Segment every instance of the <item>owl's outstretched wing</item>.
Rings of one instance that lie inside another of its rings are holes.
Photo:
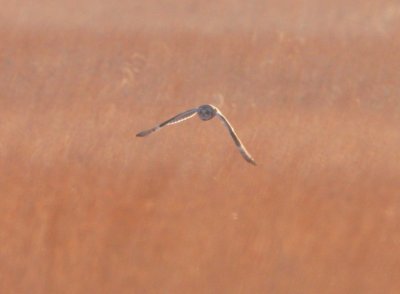
[[[255,161],[242,143],[239,138],[236,134],[233,128],[229,122],[223,114],[218,110],[217,111],[217,115],[218,117],[223,123],[228,130],[235,144],[239,150],[244,159],[248,162],[254,165],[256,165]]]
[[[135,135],[138,137],[143,137],[148,135],[156,131],[165,126],[167,126],[173,124],[179,123],[194,116],[197,112],[198,110],[196,107],[195,109],[191,109],[177,115],[173,117],[150,129],[142,131]]]

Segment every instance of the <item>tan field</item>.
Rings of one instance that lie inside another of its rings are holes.
[[[12,1],[4,0],[0,15],[0,293],[400,293],[400,3],[391,0],[369,1],[254,1],[114,1]],[[166,128],[143,139],[134,135],[180,112],[207,103],[215,104],[228,118],[257,163],[255,167],[243,160],[222,124],[216,119],[204,122],[196,118]]]

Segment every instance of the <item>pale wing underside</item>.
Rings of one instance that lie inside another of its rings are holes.
[[[153,132],[158,130],[163,127],[166,126],[174,124],[179,123],[192,117],[197,113],[198,109],[196,107],[195,109],[191,109],[177,115],[165,121],[153,128],[146,130],[142,131],[135,136],[142,137],[147,136]]]
[[[223,123],[228,130],[235,144],[239,150],[244,159],[248,162],[254,165],[256,165],[255,161],[250,154],[246,149],[235,132],[233,128],[229,122],[223,114],[218,110],[217,115],[219,118]]]

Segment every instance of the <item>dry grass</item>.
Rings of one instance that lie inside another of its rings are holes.
[[[261,21],[263,14],[256,6],[244,6],[246,23],[229,23],[239,6],[236,2],[228,12],[217,10],[223,20],[200,25],[206,12],[196,6],[188,13],[199,17],[173,20],[174,10],[168,10],[159,17],[166,19],[167,27],[159,27],[141,19],[130,26],[124,18],[99,18],[109,5],[101,4],[91,22],[76,16],[70,30],[55,18],[41,24],[35,8],[32,16],[16,17],[16,28],[0,30],[0,288],[2,293],[393,293],[399,292],[400,192],[400,81],[398,77],[400,60],[400,28],[391,17],[398,10],[388,0],[380,12],[371,0],[357,13],[358,2],[353,1],[346,19],[334,29],[334,15],[325,18],[311,11],[314,1],[304,1],[304,10],[291,10],[290,5],[276,6],[281,15],[272,20],[271,27]],[[196,118],[143,139],[134,137],[136,132],[181,111],[204,103],[214,103],[225,113],[258,163],[257,168],[247,164],[240,156],[222,125],[214,120],[205,123]],[[311,18],[309,24],[298,30],[288,22],[292,16],[297,23],[307,15]],[[368,32],[363,24],[350,22],[368,15],[374,20]],[[4,24],[13,24],[13,17],[3,18]],[[11,4],[5,8],[13,15],[15,8]],[[254,24],[250,21],[252,13],[257,16]],[[187,15],[179,10],[177,16]]]

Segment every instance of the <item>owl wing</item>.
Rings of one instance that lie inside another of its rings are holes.
[[[236,134],[233,128],[225,116],[218,110],[217,111],[217,115],[218,117],[223,123],[228,130],[235,144],[239,150],[244,159],[248,162],[254,165],[256,165],[255,161],[242,143],[239,138]]]
[[[192,117],[197,113],[198,109],[196,107],[195,109],[191,109],[177,115],[173,117],[150,129],[142,131],[135,135],[138,137],[143,137],[148,135],[156,131],[165,126],[171,125],[174,124],[179,123]]]

